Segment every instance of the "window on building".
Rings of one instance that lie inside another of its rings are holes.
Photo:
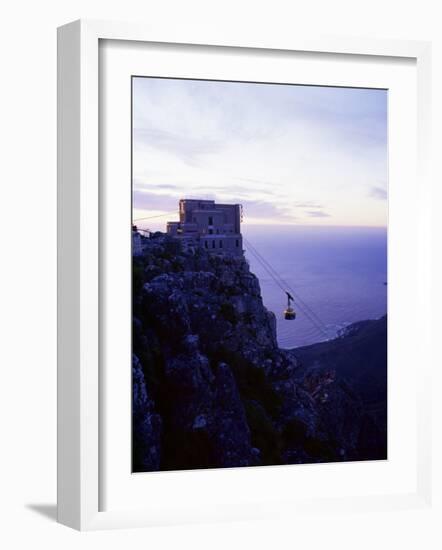
[[[208,241],[206,241],[204,242],[205,248],[208,248]]]
[[[215,248],[215,242],[213,239],[212,244],[212,248]]]
[[[236,239],[236,247],[239,247],[239,241],[240,240]]]
[[[209,234],[213,234],[213,229],[209,229],[208,233],[209,231]]]
[[[210,216],[209,215],[208,222],[209,225],[213,225],[213,218],[214,217]]]

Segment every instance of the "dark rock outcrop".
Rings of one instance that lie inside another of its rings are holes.
[[[352,354],[352,346],[346,346],[350,333],[339,338],[339,351],[335,348],[336,355],[355,359],[353,371],[340,372],[339,361],[327,359],[330,349],[322,350],[317,357],[313,346],[299,350],[280,350],[277,345],[275,316],[263,306],[258,279],[250,271],[246,259],[211,254],[202,250],[183,252],[178,241],[159,233],[143,241],[144,255],[134,258],[133,279],[133,393],[134,470],[139,471],[241,466],[385,458],[386,441],[382,426],[383,418],[367,412],[367,400],[351,377],[362,357]]]
[[[355,323],[346,328],[339,337],[333,340],[294,350],[301,365],[298,373],[308,379],[315,370],[323,371],[329,369],[334,372],[337,380],[346,381],[345,388],[360,404],[352,409],[358,416],[358,430],[354,435],[354,450],[349,456],[350,458],[379,459],[386,458],[387,446],[387,317],[385,316],[378,320],[372,320]],[[341,413],[346,404],[338,404],[332,418]]]
[[[160,469],[161,459],[161,448],[160,444],[161,424],[161,420],[160,415],[154,412],[154,403],[149,397],[141,365],[137,357],[133,354],[132,365],[132,381],[133,395],[132,404],[134,461],[142,471],[155,471]]]

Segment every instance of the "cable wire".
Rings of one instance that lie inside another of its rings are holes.
[[[298,306],[299,308],[309,320],[314,327],[327,339],[330,338],[325,325],[322,321],[313,311],[304,300],[300,299],[299,295],[297,294],[265,259],[248,240],[244,238],[249,250],[255,258],[261,265],[281,290],[285,293],[287,292],[287,288],[295,295],[298,302]]]

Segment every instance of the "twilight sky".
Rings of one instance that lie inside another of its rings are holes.
[[[242,203],[244,207],[244,222],[250,224],[387,226],[387,91],[361,89],[144,78],[133,78],[133,191],[134,219],[171,212],[168,217],[160,217],[137,224],[142,227],[164,230],[166,219],[177,220],[178,199],[183,198],[205,198],[225,202]]]

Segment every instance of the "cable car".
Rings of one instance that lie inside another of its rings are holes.
[[[287,320],[294,320],[296,317],[296,313],[293,307],[291,307],[291,302],[295,300],[294,299],[289,292],[286,291],[287,297],[287,307],[284,311],[284,319]]]

